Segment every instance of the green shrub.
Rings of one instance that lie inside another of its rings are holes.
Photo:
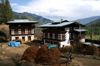
[[[93,59],[99,59],[95,56],[93,56]]]

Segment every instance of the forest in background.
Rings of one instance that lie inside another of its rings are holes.
[[[89,30],[85,33],[88,35],[90,35],[92,33],[95,35],[100,35],[100,18],[98,19],[93,21],[85,25],[87,26],[83,28],[85,29]]]

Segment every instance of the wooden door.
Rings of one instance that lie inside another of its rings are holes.
[[[32,41],[31,40],[31,36],[28,36],[28,40]]]

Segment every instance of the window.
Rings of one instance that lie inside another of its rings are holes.
[[[45,33],[43,33],[43,38],[45,38]]]
[[[50,33],[48,33],[48,38],[50,38]]]
[[[31,29],[31,33],[34,34],[34,29]]]
[[[62,40],[62,34],[58,34],[58,40]]]
[[[54,40],[55,38],[55,34],[53,32],[52,37]]]
[[[66,31],[68,31],[70,29],[66,27],[65,30]]]
[[[18,29],[18,34],[21,34],[21,29]]]
[[[28,29],[28,34],[31,34],[31,29]]]
[[[14,29],[11,29],[11,34],[14,35],[15,33]]]
[[[25,34],[28,34],[28,29],[25,29]]]

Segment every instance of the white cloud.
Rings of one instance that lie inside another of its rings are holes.
[[[12,6],[16,6],[18,4],[14,3],[9,4]]]
[[[17,12],[26,12],[35,13],[35,14],[43,16],[53,20],[59,20],[63,18],[64,19],[70,20],[74,20],[78,19],[92,16],[96,16],[100,15],[100,1],[98,0],[99,1],[95,0],[35,0],[35,1],[33,0],[25,6],[20,6],[22,5],[16,6],[18,7]]]

